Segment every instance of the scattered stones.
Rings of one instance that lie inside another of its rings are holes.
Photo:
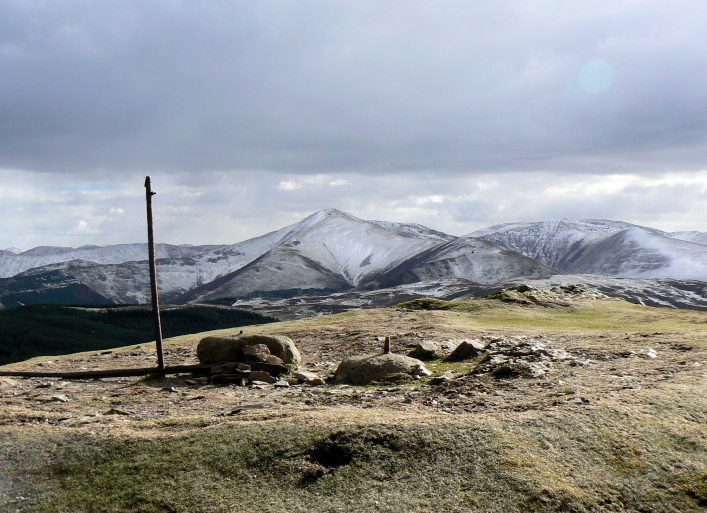
[[[440,346],[434,342],[428,341],[423,341],[416,344],[411,351],[408,352],[408,356],[424,361],[442,358],[444,355]]]
[[[339,364],[334,377],[334,383],[339,384],[365,385],[374,381],[383,380],[393,375],[399,374],[416,375],[430,375],[429,371],[420,360],[408,356],[391,353],[386,353],[373,356],[357,356],[346,359]]]
[[[480,364],[473,372],[487,372],[499,379],[503,379],[519,377],[534,378],[542,377],[549,373],[553,366],[554,362],[564,361],[570,366],[585,365],[583,361],[573,357],[563,349],[549,348],[541,341],[519,337],[497,339],[490,341],[486,348],[488,359]]]

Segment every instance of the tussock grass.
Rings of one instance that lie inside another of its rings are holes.
[[[653,422],[650,415],[637,413],[627,417],[623,411],[578,411],[571,415],[519,418],[502,422],[487,418],[430,425],[349,424],[338,428],[310,426],[282,422],[225,426],[157,440],[122,440],[88,439],[84,444],[68,446],[51,466],[35,469],[43,488],[52,490],[50,497],[25,511],[60,512],[87,511],[177,512],[268,511],[318,512],[341,511],[482,511],[486,512],[543,511],[699,511],[704,502],[704,453],[699,444],[685,442],[685,423],[692,424],[679,413],[683,407],[659,406],[672,412]]]

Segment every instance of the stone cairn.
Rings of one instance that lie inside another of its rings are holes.
[[[291,339],[280,335],[248,335],[241,334],[234,336],[213,336],[202,339],[197,346],[197,356],[201,364],[211,366],[210,381],[215,384],[255,385],[270,384],[285,386],[296,383],[307,382],[311,384],[320,384],[321,378],[304,372],[294,372],[301,363],[300,353]]]

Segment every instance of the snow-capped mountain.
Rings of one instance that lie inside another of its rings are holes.
[[[532,277],[551,276],[554,270],[516,252],[486,241],[470,237],[461,237],[421,252],[406,260],[394,268],[372,280],[379,287],[389,287],[401,284],[435,280],[461,279],[485,285],[495,283],[519,276]]]
[[[671,234],[654,229],[621,222],[593,219],[576,221],[564,220],[501,225],[474,232],[469,236],[477,237],[506,247],[565,273],[577,274],[586,273],[628,277],[697,279],[707,281],[707,246],[674,238]]]
[[[192,246],[156,245],[158,284],[163,303],[261,297],[315,292],[322,294],[345,290],[347,294],[396,287],[429,289],[429,283],[462,283],[480,290],[518,278],[534,280],[559,274],[586,274],[638,278],[667,278],[707,282],[707,245],[699,244],[704,232],[666,232],[625,223],[605,220],[559,221],[499,225],[458,238],[419,225],[363,220],[332,208],[317,212],[294,224],[268,234],[231,245]],[[39,302],[88,303],[144,303],[150,301],[146,244],[124,244],[112,246],[53,247],[43,246],[23,252],[0,250],[0,307]]]
[[[24,252],[0,252],[0,277],[14,276],[29,269],[75,260],[81,260],[98,264],[114,264],[147,259],[147,245],[142,243],[105,246],[82,246],[78,248],[46,246],[37,247]],[[219,246],[181,246],[165,244],[157,244],[155,248],[156,258],[189,258]]]
[[[431,247],[455,238],[419,225],[365,221],[335,209],[328,209],[316,213],[295,224],[280,231],[284,232],[277,245],[246,265],[212,282],[197,288],[183,296],[179,300],[205,300],[223,297],[236,297],[260,292],[289,291],[301,289],[338,290],[357,286],[369,276],[380,274],[412,256]]]

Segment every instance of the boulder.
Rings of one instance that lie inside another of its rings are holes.
[[[430,371],[426,369],[424,365],[420,360],[403,355],[391,353],[386,353],[373,356],[358,356],[345,359],[339,364],[334,377],[334,383],[339,384],[365,385],[374,381],[382,380],[393,375],[405,373],[414,376],[429,375]]]
[[[212,336],[202,339],[197,346],[197,356],[201,364],[218,363],[228,361],[247,361],[244,352],[244,347],[262,344],[267,346],[269,353],[279,358],[285,364],[300,365],[301,359],[298,349],[290,338],[280,335],[237,335],[233,336]]]
[[[446,359],[450,361],[459,361],[475,357],[480,352],[486,349],[488,344],[475,339],[474,340],[462,341]]]
[[[431,360],[443,357],[443,353],[438,345],[432,342],[428,341],[422,341],[424,342],[417,343],[412,350],[408,352],[408,356],[422,360]]]

